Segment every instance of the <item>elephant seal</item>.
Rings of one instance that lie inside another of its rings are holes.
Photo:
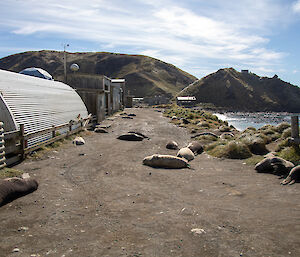
[[[176,142],[172,140],[173,141],[169,141],[166,145],[167,150],[168,149],[177,150],[179,148],[177,142]]]
[[[133,133],[126,133],[128,134],[124,134],[118,137],[117,139],[129,141],[141,141],[145,138],[137,134]]]
[[[146,157],[143,160],[143,164],[149,166],[157,168],[168,168],[172,169],[189,168],[189,165],[187,161],[183,158],[173,156],[169,155],[164,155],[154,154],[154,155]]]
[[[30,178],[20,178],[15,177],[11,178],[0,180],[0,206],[2,206],[7,203],[12,201],[20,197],[33,192],[33,191],[37,190],[38,186],[38,182],[34,179]]]
[[[183,147],[185,148],[182,148],[178,151],[177,156],[180,157],[184,158],[189,161],[193,160],[195,156],[193,152],[187,147]]]
[[[290,171],[294,166],[294,164],[279,157],[274,156],[276,157],[269,157],[264,159],[255,166],[255,170],[260,173],[272,173],[278,175],[284,175],[289,173]]]
[[[300,165],[299,165],[295,167],[290,171],[290,172],[288,176],[281,182],[282,185],[286,185],[287,184],[291,185],[295,183],[300,181]]]
[[[148,138],[150,137],[146,136],[143,134],[139,132],[133,131],[132,131],[127,132],[131,134],[136,134],[143,137],[144,138]]]
[[[76,137],[73,141],[72,143],[76,145],[84,145],[85,144],[85,140],[81,137]]]
[[[107,133],[109,132],[105,129],[100,127],[96,127],[94,130],[94,132],[99,133]]]
[[[204,151],[202,150],[204,150],[202,145],[197,141],[193,141],[187,146],[195,155],[200,154]]]
[[[192,136],[191,137],[191,138],[195,138],[201,136],[212,136],[216,138],[218,138],[220,137],[215,134],[211,132],[203,132]]]

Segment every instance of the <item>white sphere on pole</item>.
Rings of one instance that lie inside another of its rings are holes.
[[[71,63],[70,70],[74,72],[75,72],[79,70],[79,65],[75,63],[73,63],[72,65]]]

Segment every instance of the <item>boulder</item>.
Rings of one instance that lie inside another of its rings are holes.
[[[193,141],[187,146],[195,155],[200,154],[204,151],[203,146],[197,141]]]
[[[166,145],[167,150],[168,149],[177,150],[179,148],[177,142],[176,142],[172,140],[173,141],[169,141]]]
[[[1,206],[18,198],[25,195],[37,190],[38,186],[38,182],[36,180],[29,177],[25,178],[21,178],[13,177],[15,178],[11,178],[0,180],[0,206]]]
[[[144,158],[143,163],[145,165],[157,168],[168,168],[173,169],[188,168],[189,166],[188,162],[183,158],[173,156],[169,155],[163,155],[155,154],[151,156],[149,156]]]
[[[178,151],[177,156],[177,157],[181,157],[184,158],[189,161],[193,160],[195,156],[193,152],[192,152],[190,148],[186,147],[182,148]]]

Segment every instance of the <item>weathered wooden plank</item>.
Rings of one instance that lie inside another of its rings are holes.
[[[0,139],[0,146],[4,145],[5,143],[4,139]]]
[[[2,164],[0,164],[0,169],[4,168],[5,166],[6,168],[6,163],[5,162]]]
[[[37,132],[30,133],[25,135],[25,139],[27,140],[38,136],[43,135],[47,133],[49,133],[59,129],[64,128],[69,126],[69,123],[65,123],[67,124],[64,124],[57,126],[42,130],[41,130]]]
[[[5,156],[6,152],[5,151],[1,151],[3,152],[0,152],[0,157]]]
[[[77,133],[83,129],[80,127],[76,129],[71,131],[66,134],[60,135],[54,138],[48,139],[50,140],[45,141],[33,146],[29,147],[25,149],[25,154],[27,154],[40,148],[43,146],[48,145],[57,141],[75,133]]]
[[[89,120],[89,118],[86,118],[81,121],[79,121],[71,123],[67,123],[56,126],[54,126],[50,128],[41,130],[36,132],[30,133],[25,135],[25,140],[27,140],[35,137],[38,136],[48,133],[53,132],[60,129],[68,127],[69,128],[74,125],[76,125],[84,121]]]

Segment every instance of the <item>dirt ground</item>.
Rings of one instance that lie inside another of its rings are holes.
[[[126,113],[134,113],[138,115],[131,120],[119,117],[103,122],[111,125],[108,134],[97,134],[91,131],[85,136],[86,144],[82,146],[76,146],[69,142],[59,148],[47,152],[41,160],[27,160],[15,167],[38,179],[39,187],[34,193],[18,199],[0,208],[0,256],[110,256],[180,256],[227,257],[242,256],[257,257],[270,256],[275,257],[300,256],[300,183],[289,186],[281,186],[277,177],[273,175],[256,173],[253,166],[249,166],[238,160],[223,160],[210,157],[205,154],[198,155],[191,163],[191,169],[172,170],[164,169],[155,169],[141,164],[144,157],[155,153],[176,155],[176,151],[164,149],[168,140],[176,140],[181,147],[187,145],[191,140],[187,131],[172,124],[158,112],[151,109],[126,109]],[[117,140],[116,136],[131,130],[138,130],[152,139],[139,142],[130,142]]]

